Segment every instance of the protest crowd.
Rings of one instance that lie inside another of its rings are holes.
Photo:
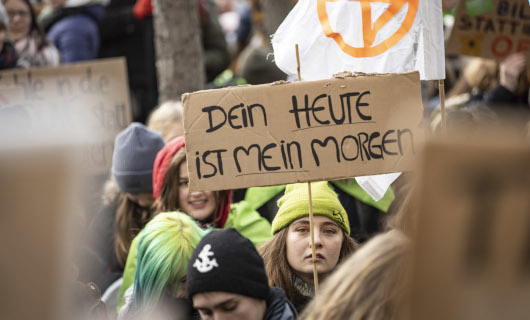
[[[83,196],[73,196],[74,222],[65,227],[72,237],[62,258],[36,256],[26,267],[41,270],[43,278],[55,274],[45,261],[67,261],[66,295],[60,299],[69,312],[65,319],[123,320],[134,319],[251,319],[262,320],[323,319],[381,320],[390,319],[530,319],[530,2],[523,0],[410,0],[406,1],[236,0],[171,0],[181,11],[192,3],[198,19],[198,29],[178,30],[170,25],[163,31],[155,22],[162,0],[2,0],[0,7],[0,123],[0,145],[14,136],[26,137],[26,119],[37,122],[40,114],[16,101],[52,101],[56,113],[97,96],[96,117],[106,124],[105,141],[99,141],[102,160],[97,173],[83,172]],[[161,72],[155,35],[175,32],[196,35],[200,41],[202,84],[197,90],[172,100],[159,93]],[[13,197],[4,172],[14,171],[0,160],[0,203],[10,198],[19,206],[46,206],[51,197],[33,195],[23,187],[19,198]],[[393,21],[407,30],[391,45],[379,34],[398,30]],[[55,230],[46,226],[56,220],[40,217],[39,228],[60,238]],[[50,192],[61,179],[45,179],[43,192]],[[422,21],[408,15],[421,6]],[[389,53],[369,53],[383,45]],[[41,319],[63,319],[52,312]],[[0,319],[9,304],[0,302]],[[340,25],[347,9],[354,13]],[[1,271],[8,284],[10,268]],[[11,223],[2,212],[0,224]],[[331,47],[341,55],[327,56]],[[21,226],[20,237],[30,230]],[[38,291],[30,285],[21,290]],[[0,237],[0,242],[18,242]]]

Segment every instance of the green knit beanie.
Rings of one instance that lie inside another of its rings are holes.
[[[309,199],[307,183],[287,185],[284,196],[278,200],[279,210],[272,223],[272,231],[273,235],[284,228],[289,225],[294,221],[300,218],[309,216]],[[313,214],[319,216],[324,216],[329,218],[335,222],[349,235],[350,229],[347,213],[339,201],[337,194],[328,186],[328,182],[319,182],[311,183],[312,198]]]

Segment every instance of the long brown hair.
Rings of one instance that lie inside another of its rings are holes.
[[[181,165],[183,165],[186,160],[185,148],[182,148],[178,151],[177,151],[171,160],[166,172],[163,185],[159,197],[155,202],[157,210],[157,212],[167,212],[180,210],[179,205],[180,201],[179,196],[180,170]],[[213,217],[212,221],[216,221],[220,210],[220,199],[224,199],[226,191],[219,192],[214,192],[216,208]]]
[[[275,286],[284,290],[288,299],[294,304],[299,299],[301,295],[295,287],[291,279],[293,271],[288,262],[287,257],[287,242],[288,226],[278,232],[267,242],[261,245],[258,249],[264,261],[266,271],[270,286]],[[355,252],[358,246],[354,240],[342,230],[344,236],[338,264]]]
[[[117,210],[115,222],[115,231],[116,235],[114,248],[118,261],[123,268],[126,262],[130,246],[132,241],[141,230],[151,219],[154,215],[154,210],[146,209],[139,206],[130,200],[128,198],[125,193],[120,194],[119,203]]]
[[[117,259],[121,266],[125,266],[126,261],[131,243],[134,238],[145,225],[155,215],[154,208],[149,209],[143,208],[130,200],[129,199],[126,194],[120,191],[114,178],[112,178],[107,181],[105,186],[104,203],[106,205],[110,205],[113,203],[117,203],[116,214],[114,224],[114,235],[115,233],[114,249]]]

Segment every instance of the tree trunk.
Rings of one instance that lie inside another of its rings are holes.
[[[156,63],[158,78],[159,102],[162,103],[168,100],[180,100],[183,93],[201,90],[205,82],[205,76],[199,19],[198,0],[193,0],[153,0],[156,56]]]

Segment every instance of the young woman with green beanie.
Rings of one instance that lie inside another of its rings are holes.
[[[259,248],[264,261],[266,270],[270,285],[282,288],[299,313],[314,296],[312,251],[311,247],[309,223],[309,199],[307,183],[288,185],[285,194],[278,202],[279,210],[272,223],[273,238]],[[314,218],[314,227],[317,271],[320,282],[335,269],[339,262],[354,252],[357,247],[356,242],[349,236],[350,228],[346,212],[340,203],[335,192],[329,188],[327,182],[312,183],[312,202]]]
[[[365,242],[373,236],[383,231],[382,225],[394,201],[395,197],[393,190],[389,188],[383,197],[378,201],[374,201],[368,193],[357,183],[354,178],[340,180],[328,181],[328,186],[336,192],[341,203],[348,215],[348,219],[350,223],[350,236],[360,243]],[[268,220],[272,222],[278,210],[277,201],[284,195],[286,187],[284,184],[279,186],[261,187],[253,187],[246,189],[243,199],[251,204],[255,210]],[[237,196],[241,197],[239,190]]]

